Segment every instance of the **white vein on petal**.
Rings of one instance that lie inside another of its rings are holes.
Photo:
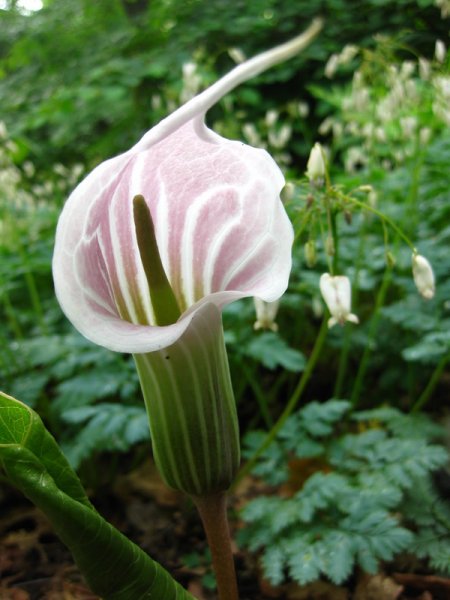
[[[259,252],[271,239],[275,240],[274,236],[267,230],[257,244],[252,246],[251,250],[243,257],[245,258],[239,257],[239,260],[235,261],[229,270],[223,276],[221,288],[226,290],[230,281],[237,276],[240,272],[244,270],[252,260]],[[252,278],[246,280],[246,290],[251,289],[256,281],[262,278],[262,270],[259,270]],[[272,270],[272,267],[276,260],[273,257],[269,265],[268,264],[264,270],[266,272]]]
[[[107,213],[108,219],[108,223],[111,239],[111,244],[119,287],[128,312],[133,323],[138,324],[138,317],[135,306],[130,293],[126,271],[124,266],[122,250],[119,236],[116,229],[116,225],[117,221],[114,209],[116,205],[120,200],[120,194],[114,193],[111,203],[110,208]]]
[[[257,243],[253,243],[249,252],[244,255],[239,257],[239,259],[233,263],[224,275],[222,280],[221,289],[226,289],[229,282],[241,271],[245,268],[252,259],[259,251],[265,240],[273,236],[270,232],[272,231],[274,220],[274,210],[271,210],[269,218],[265,228],[261,233],[260,239]],[[271,264],[264,270],[269,271],[274,262],[273,258]],[[260,278],[261,270],[258,274],[258,278]],[[252,286],[247,284],[247,289]],[[247,187],[251,187],[249,183]],[[255,241],[255,236],[252,240]]]
[[[160,255],[162,264],[169,282],[173,281],[173,277],[172,266],[169,257],[169,237],[171,233],[170,226],[168,200],[165,183],[158,172],[157,179],[159,186],[158,200],[156,209],[157,221],[157,227],[156,232],[158,248]]]
[[[234,216],[228,219],[228,222],[219,229],[209,248],[208,256],[203,269],[203,281],[204,295],[208,295],[212,293],[212,284],[215,267],[220,252],[223,247],[226,240],[235,227],[237,225],[242,221],[243,209],[242,202],[239,202],[240,212],[232,215]]]
[[[78,281],[85,294],[100,306],[113,316],[117,316],[117,302],[113,308],[112,306],[103,299],[103,297],[97,294],[95,289],[91,286],[87,287],[83,285],[83,278],[77,276]],[[108,262],[104,259],[105,255],[102,236],[100,232],[96,231],[92,237],[96,237],[96,239],[100,248],[107,272],[108,272]],[[99,269],[102,278],[110,292],[113,301],[115,296],[113,288],[111,285],[111,278],[105,276],[103,269]],[[76,269],[78,263],[74,264]]]
[[[188,306],[193,305],[197,299],[195,296],[195,288],[196,280],[194,271],[195,269],[193,257],[196,245],[196,229],[199,222],[199,216],[203,208],[211,202],[211,196],[221,192],[230,190],[230,184],[224,184],[213,188],[209,188],[195,199],[186,212],[181,243],[182,252],[181,257],[181,269],[184,295]],[[233,224],[228,222],[227,229],[223,226],[217,229],[217,234],[214,238],[219,238],[219,242],[215,243],[210,240],[208,248],[208,259],[207,263],[211,261],[215,262],[214,258],[217,252],[216,246],[224,236],[227,231]],[[211,283],[203,276],[203,297],[208,293],[205,287],[205,283]],[[237,221],[235,217],[232,221]]]

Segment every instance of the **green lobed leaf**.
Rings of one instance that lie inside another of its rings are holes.
[[[71,464],[75,468],[84,460],[88,459],[94,452],[109,451],[126,451],[134,444],[149,439],[148,417],[143,406],[133,406],[122,404],[116,404],[104,402],[93,406],[83,406],[71,409],[64,413],[63,418],[65,422],[82,426],[77,434],[63,448],[66,456]]]
[[[267,368],[272,370],[278,367],[282,367],[293,372],[301,372],[305,368],[306,362],[305,356],[298,350],[289,347],[287,343],[277,334],[271,332],[267,332],[256,336],[252,340],[244,350],[245,354],[260,362]]]
[[[65,458],[54,439],[46,429],[38,415],[27,406],[15,399],[0,392],[0,462],[9,480],[46,514],[60,538],[69,548],[93,591],[106,600],[171,600],[192,600],[192,596],[181,587],[166,571],[98,514],[87,497],[76,475]]]

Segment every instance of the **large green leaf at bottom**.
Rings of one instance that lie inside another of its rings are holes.
[[[158,564],[99,515],[89,501],[77,476],[37,414],[26,405],[0,391],[0,462],[9,480],[46,514],[58,535],[71,551],[80,569],[94,592],[106,600],[193,600],[193,596],[187,592]]]

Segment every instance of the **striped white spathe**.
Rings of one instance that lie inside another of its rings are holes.
[[[276,300],[286,290],[291,264],[292,228],[279,198],[285,180],[273,160],[265,151],[219,137],[204,125],[205,111],[236,85],[299,51],[317,32],[319,25],[314,23],[308,32],[290,42],[245,62],[154,127],[130,150],[99,165],[73,192],[66,203],[58,223],[53,262],[53,270],[56,293],[62,308],[75,327],[91,341],[115,351],[134,353],[152,352],[171,345],[186,331],[196,311],[207,301],[220,307],[243,296],[256,296],[268,302]],[[162,263],[182,313],[177,322],[163,327],[156,326],[147,283],[137,244],[132,205],[133,197],[139,194],[145,198],[151,213]]]

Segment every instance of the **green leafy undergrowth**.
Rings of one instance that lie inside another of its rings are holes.
[[[406,415],[390,407],[349,414],[350,403],[342,400],[330,400],[324,403],[312,402],[290,417],[272,445],[263,454],[253,472],[271,485],[283,485],[283,493],[261,497],[248,503],[242,511],[245,528],[241,531],[240,542],[254,552],[260,549],[262,564],[267,578],[275,585],[289,578],[303,585],[324,575],[337,584],[347,580],[356,565],[369,573],[377,573],[379,561],[391,561],[397,553],[414,551],[418,558],[428,559],[431,568],[450,574],[450,506],[439,498],[432,484],[432,473],[448,461],[447,450],[432,441],[441,434],[440,428],[423,415]],[[263,433],[253,432],[244,439],[245,454],[251,455],[265,437]]]
[[[144,405],[141,399],[137,375],[131,358],[95,346],[76,333],[61,335],[38,336],[15,342],[15,354],[20,357],[20,364],[9,364],[9,377],[4,379],[6,388],[15,396],[20,396],[30,406],[37,409],[58,439],[72,466],[77,467],[84,461],[101,452],[125,452],[137,443],[149,439],[149,430]]]
[[[81,426],[75,438],[63,445],[65,453],[71,464],[80,464],[82,460],[94,453],[102,451],[124,452],[136,443],[149,440],[149,431],[148,418],[143,404],[139,406],[115,404],[103,402],[99,404],[71,409],[65,412],[63,418],[65,422]]]

